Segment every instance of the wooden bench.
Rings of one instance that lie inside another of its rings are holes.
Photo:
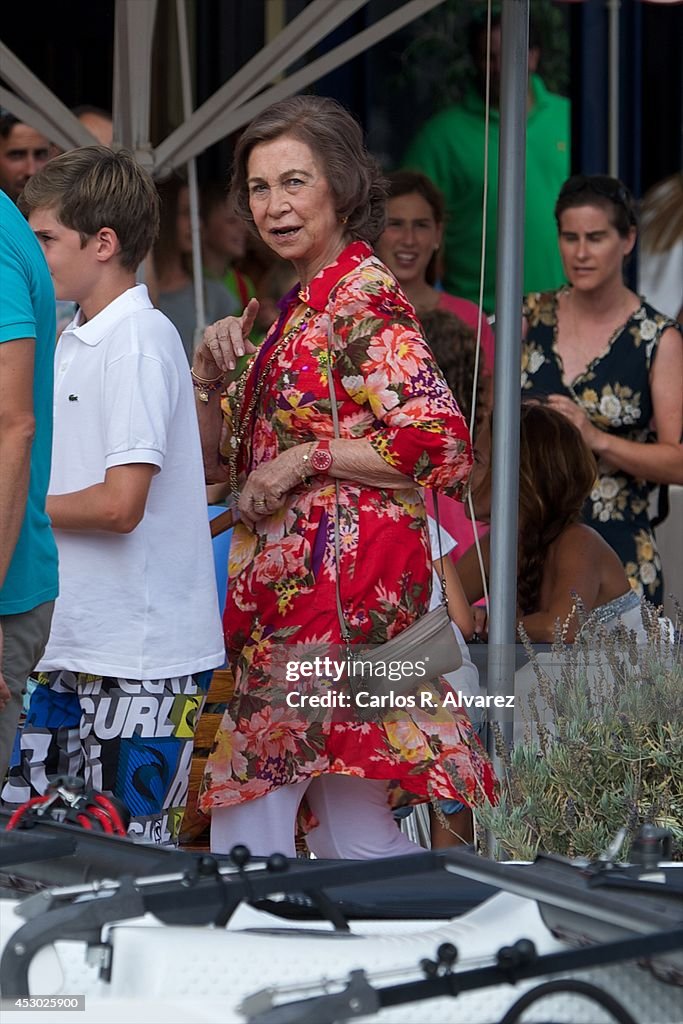
[[[230,669],[222,669],[214,671],[204,707],[195,731],[194,746],[190,774],[187,804],[180,831],[179,842],[181,847],[200,850],[209,848],[209,829],[210,819],[197,808],[198,794],[208,756],[211,749],[226,706],[234,691],[234,680]]]

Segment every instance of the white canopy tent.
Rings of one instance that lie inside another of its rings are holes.
[[[247,123],[269,104],[297,92],[362,53],[397,30],[441,4],[444,0],[396,0],[396,10],[370,27],[280,81],[275,80],[370,0],[311,0],[307,7],[196,110],[185,113],[184,122],[155,148],[150,143],[151,54],[158,0],[116,0],[115,19],[113,108],[115,142],[132,150],[140,162],[158,177],[183,164],[220,139]],[[0,105],[31,124],[63,149],[96,141],[64,104],[0,41],[0,77],[10,89],[0,86]],[[179,31],[181,44],[180,63],[189,58],[186,32]],[[603,0],[613,20],[623,0]],[[176,0],[179,21],[186,22],[186,0]],[[649,3],[680,4],[683,0],[644,0]]]

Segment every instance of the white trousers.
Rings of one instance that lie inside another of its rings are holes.
[[[237,844],[245,844],[254,856],[265,857],[277,852],[295,858],[295,823],[300,802],[306,793],[309,807],[320,823],[307,837],[308,848],[318,858],[369,859],[422,852],[422,847],[408,839],[397,827],[387,801],[387,783],[383,780],[375,780],[337,774],[327,774],[277,789],[268,794],[231,807],[213,809],[211,815],[211,849],[212,853],[227,854]]]

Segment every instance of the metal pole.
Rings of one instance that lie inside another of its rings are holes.
[[[271,0],[265,5],[264,16],[264,33],[266,45],[276,38],[286,25],[286,21],[285,0]]]
[[[488,691],[493,697],[514,695],[518,527],[520,386],[525,194],[525,162],[528,91],[528,42],[529,0],[506,0],[502,7],[501,46],[499,185],[496,280],[496,357],[494,371],[494,385],[489,647],[488,652]],[[510,713],[498,715],[492,711],[492,718],[497,718],[508,744],[512,739],[512,723]],[[499,773],[501,766],[489,736],[489,748]]]
[[[609,50],[608,67],[608,159],[609,176],[619,177],[619,141],[620,103],[620,0],[607,0],[608,18],[608,46]]]
[[[201,249],[199,199],[196,165],[196,161],[194,156],[187,161],[192,245],[192,260],[196,323],[193,342],[193,350],[201,339],[206,324]],[[192,113],[192,95],[185,0],[176,0],[176,7],[184,120],[188,120]]]
[[[259,92],[252,81],[244,93],[250,98],[241,99],[237,109],[233,78],[197,109],[188,122],[178,127],[155,150],[157,165],[174,167],[187,161],[188,156],[198,153],[252,120],[272,103],[293,95],[368,49],[385,38],[445,1],[443,0],[409,0],[350,39],[298,69],[274,85]],[[359,0],[334,0],[335,9],[342,13],[336,19],[339,24],[348,17],[351,3],[357,5]],[[297,37],[282,64],[286,68],[295,61],[295,48],[300,48],[300,41]],[[262,74],[260,88],[276,76],[275,64]],[[321,35],[311,35],[306,51],[320,41]],[[294,27],[294,21],[288,24],[282,35]],[[312,3],[298,18],[313,9]],[[268,46],[275,46],[277,39]],[[236,77],[243,78],[242,71]]]

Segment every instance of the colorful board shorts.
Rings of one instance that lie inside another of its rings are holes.
[[[18,762],[10,766],[9,778],[2,792],[3,803],[13,806],[45,792],[51,776],[74,775],[84,779],[87,786],[119,798],[131,813],[129,835],[139,841],[165,845],[176,843],[186,803],[195,729],[202,709],[212,672],[155,680],[131,680],[61,670],[39,675],[21,735]]]

